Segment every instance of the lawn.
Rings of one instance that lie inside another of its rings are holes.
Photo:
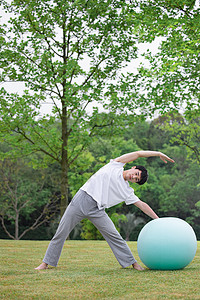
[[[48,241],[22,241],[0,240],[0,270],[1,278],[0,299],[93,299],[180,299],[200,299],[200,242],[198,242],[198,250],[194,259],[185,269],[174,271],[154,271],[146,269],[144,272],[139,272],[130,267],[123,270],[116,260],[109,247],[105,241],[67,241],[64,246],[62,254],[57,268],[50,268],[47,270],[37,271],[33,268],[39,265],[42,259],[48,245]],[[128,243],[138,262],[142,264],[138,258],[136,242],[130,242]]]

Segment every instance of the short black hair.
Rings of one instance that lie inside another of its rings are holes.
[[[148,177],[148,173],[145,167],[143,166],[138,165],[135,169],[141,170],[142,171],[141,176],[141,180],[138,182],[136,182],[140,185],[142,185],[147,181]]]

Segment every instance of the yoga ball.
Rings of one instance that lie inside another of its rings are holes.
[[[155,219],[146,224],[142,229],[138,237],[137,246],[139,256],[141,260],[149,269],[160,270],[174,270],[181,269],[187,266],[193,259],[195,255],[197,248],[197,239],[193,229],[187,222],[181,219],[172,217],[165,217],[163,218]]]

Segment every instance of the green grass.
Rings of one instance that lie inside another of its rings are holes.
[[[37,271],[33,268],[39,265],[45,253],[48,243],[47,241],[20,241],[0,240],[0,271],[1,275],[0,282],[0,299],[93,299],[180,299],[200,299],[200,249],[200,242],[198,242],[198,250],[194,259],[185,269],[176,271],[158,271],[146,270],[142,272],[135,271],[132,267],[122,269],[116,260],[109,247],[105,241],[67,241],[64,246],[62,254],[57,268],[51,268],[47,270]],[[130,242],[128,243],[138,262],[142,264],[138,257],[136,247],[136,242]]]

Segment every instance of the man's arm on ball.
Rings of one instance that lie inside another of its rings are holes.
[[[151,208],[148,204],[140,200],[136,202],[135,201],[134,205],[142,210],[145,214],[149,216],[153,219],[155,219],[160,218],[157,215]]]

